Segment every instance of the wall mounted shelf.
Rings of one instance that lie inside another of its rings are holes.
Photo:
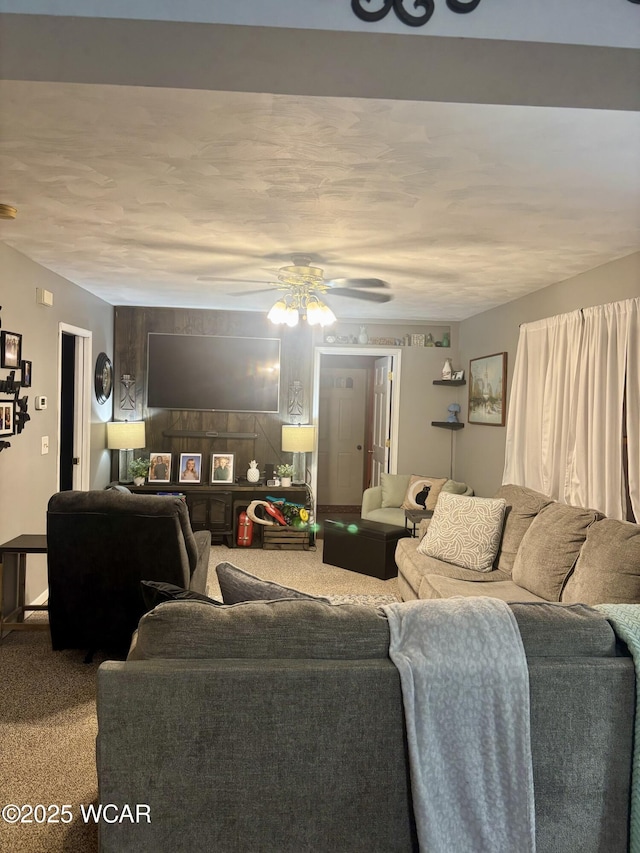
[[[466,385],[466,380],[433,380],[433,385],[446,386],[461,386]]]
[[[465,424],[458,422],[453,422],[443,421],[445,422],[437,421],[432,421],[431,424],[433,426],[453,430],[458,430],[463,428]]]

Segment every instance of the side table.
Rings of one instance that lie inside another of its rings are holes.
[[[26,558],[28,554],[47,553],[47,539],[46,534],[23,534],[0,545],[0,642],[5,630],[49,630],[48,622],[25,622],[25,611],[48,610],[47,605],[25,605]],[[18,606],[5,619],[3,615],[4,595],[4,559],[6,554],[18,554]]]
[[[417,526],[419,522],[426,518],[431,518],[433,515],[433,510],[417,510],[405,509],[405,528],[409,530],[409,522],[412,526],[411,535],[415,539]]]

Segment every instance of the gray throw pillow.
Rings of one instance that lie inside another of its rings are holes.
[[[314,600],[329,603],[328,599],[299,591],[274,582],[261,579],[227,562],[223,562],[215,566],[223,598],[224,604],[229,605],[249,601],[263,601],[285,599],[301,599]]]
[[[160,604],[169,601],[176,601],[195,600],[212,605],[221,606],[223,602],[218,601],[198,592],[186,589],[170,583],[165,582],[141,580],[142,595],[147,611],[151,610]]]

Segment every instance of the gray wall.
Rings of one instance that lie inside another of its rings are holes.
[[[58,327],[61,322],[91,331],[93,335],[93,360],[101,350],[113,357],[113,307],[39,265],[0,242],[0,297],[2,329],[22,334],[22,358],[32,361],[33,384],[20,395],[28,395],[30,420],[21,434],[10,437],[11,447],[0,452],[0,543],[23,533],[44,533],[46,528],[46,508],[49,497],[57,490],[58,420]],[[111,418],[111,400],[100,407],[92,392],[90,486],[100,488],[109,482],[109,460],[105,445],[105,429],[103,423]],[[46,559],[37,555],[28,557],[27,584],[27,601],[34,601],[46,588]],[[44,288],[54,293],[54,307],[36,305],[36,287]],[[48,397],[49,405],[45,411],[36,411],[33,402],[35,395]],[[49,453],[41,456],[41,436],[49,436]],[[0,378],[6,378],[8,371],[2,368]],[[14,585],[8,577],[9,592]]]
[[[468,319],[460,324],[460,351],[461,363],[468,372],[469,359],[503,351],[507,352],[508,389],[510,390],[519,332],[519,324],[582,308],[640,296],[640,253],[636,253],[570,279],[547,287],[532,294]],[[470,484],[478,495],[491,496],[501,484],[503,474],[506,427],[475,425],[466,423],[465,428],[456,434],[456,471],[458,476]],[[466,396],[463,414],[466,422]]]

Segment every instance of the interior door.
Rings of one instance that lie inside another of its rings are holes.
[[[318,429],[318,502],[322,504],[354,506],[361,504],[363,487],[364,445],[365,439],[367,370],[362,368],[323,368],[321,372]]]
[[[89,463],[90,443],[90,402],[92,371],[91,362],[92,332],[63,323],[59,323],[59,396],[58,479],[60,491],[73,489],[84,490],[89,488],[90,467]]]
[[[75,381],[76,339],[74,335],[63,333],[61,337],[60,420],[59,465],[59,491],[70,490],[74,488],[75,400],[76,383]]]
[[[371,486],[380,485],[380,474],[389,472],[391,426],[392,374],[393,360],[392,356],[387,356],[376,359],[374,367],[373,416],[372,466],[371,467]]]

